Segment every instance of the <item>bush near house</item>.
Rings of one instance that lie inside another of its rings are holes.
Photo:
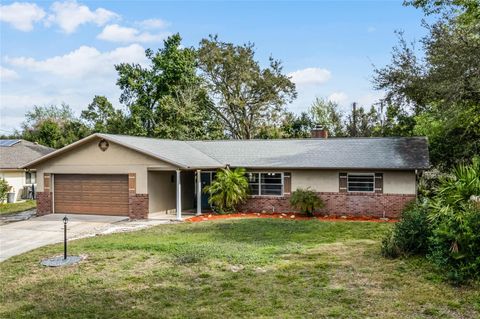
[[[299,188],[293,192],[291,196],[290,201],[291,206],[300,211],[308,216],[313,216],[314,211],[317,209],[323,208],[324,204],[320,197],[319,198],[315,191],[310,188],[303,189]]]
[[[3,178],[1,179],[0,180],[0,204],[4,202],[6,200],[8,191],[9,191],[10,187],[7,181]]]
[[[480,207],[478,203],[478,197],[480,193],[480,157],[475,157],[470,165],[460,163],[450,174],[441,176],[431,198],[423,198],[413,205],[407,208],[403,214],[403,218],[383,240],[382,251],[383,256],[393,257],[404,256],[414,254],[424,254],[445,273],[448,279],[457,284],[480,278]]]
[[[209,204],[219,213],[226,213],[233,212],[238,205],[246,200],[248,192],[248,181],[245,175],[246,171],[244,168],[237,168],[233,171],[228,167],[218,171],[215,178],[210,185],[204,188],[204,192],[209,193]]]
[[[425,200],[408,205],[402,213],[400,220],[386,237],[385,236],[382,242],[382,255],[386,257],[395,258],[402,256],[419,255],[424,255],[427,253],[429,244],[428,240],[432,233],[431,227],[428,218],[428,200],[424,199]]]

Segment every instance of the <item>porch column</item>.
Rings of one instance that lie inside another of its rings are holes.
[[[181,220],[182,219],[181,212],[181,172],[180,170],[176,170],[176,218],[177,220]]]
[[[202,211],[202,203],[201,196],[202,198],[201,179],[201,170],[198,170],[196,171],[197,175],[197,211],[196,216],[201,215]]]

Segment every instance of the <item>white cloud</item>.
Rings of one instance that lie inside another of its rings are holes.
[[[42,72],[67,78],[83,78],[89,76],[99,76],[107,74],[115,74],[114,65],[122,62],[129,63],[137,63],[144,64],[146,60],[143,47],[137,44],[133,44],[126,47],[120,47],[108,52],[100,52],[95,47],[83,46],[71,52],[61,56],[57,56],[43,60],[39,60],[29,57],[23,57],[5,58],[6,62],[14,66],[26,68],[31,71]]]
[[[0,66],[0,78],[2,82],[7,81],[15,80],[15,79],[19,78],[19,75],[13,70]]]
[[[31,31],[35,22],[42,20],[45,16],[45,11],[34,3],[23,3],[15,2],[9,5],[0,5],[0,21],[8,23],[15,28],[22,31]]]
[[[141,32],[135,28],[123,27],[117,24],[113,24],[111,25],[107,25],[103,30],[97,37],[99,39],[112,42],[127,43],[138,42],[142,43],[151,42],[157,42],[161,41],[167,37],[170,33],[166,32],[162,32],[154,34],[147,32]]]
[[[133,44],[125,47],[120,47],[110,51],[102,52],[93,47],[83,46],[66,54],[44,59],[37,59],[30,57],[7,57],[3,60],[8,64],[22,69],[22,81],[11,81],[2,83],[2,92],[0,96],[0,129],[5,130],[12,130],[19,127],[24,118],[25,112],[32,109],[33,105],[45,105],[65,103],[69,104],[77,114],[89,104],[95,95],[104,95],[116,106],[120,95],[120,90],[116,85],[117,72],[114,68],[114,64],[123,63],[138,63],[145,66],[149,60],[145,57],[144,49],[141,45]]]
[[[334,92],[328,96],[328,100],[335,102],[339,104],[342,104],[348,101],[348,96],[346,93],[342,92]]]
[[[331,77],[331,73],[329,70],[320,68],[315,68],[311,67],[313,68],[308,68],[300,70],[295,71],[288,74],[290,76],[292,81],[298,85],[317,85],[322,84],[328,81]]]
[[[163,29],[171,25],[170,24],[170,23],[164,20],[160,19],[145,19],[147,20],[138,21],[137,24],[141,27],[145,29]]]
[[[51,7],[52,14],[49,14],[47,24],[56,24],[66,33],[73,33],[80,25],[88,23],[93,23],[99,26],[105,25],[105,24],[114,19],[119,18],[119,15],[103,8],[98,8],[94,11],[90,10],[87,6],[79,4],[74,0],[70,0],[63,2],[54,2]]]

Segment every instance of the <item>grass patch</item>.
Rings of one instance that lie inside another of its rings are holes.
[[[26,201],[14,203],[1,203],[0,206],[0,215],[4,215],[16,213],[36,208],[36,201],[34,200],[26,200]]]
[[[235,317],[252,318],[366,318],[477,318],[480,314],[480,286],[456,288],[444,283],[438,274],[422,259],[387,260],[380,256],[380,240],[391,225],[386,223],[291,221],[275,219],[244,219],[212,222],[165,225],[130,233],[117,234],[73,241],[70,245],[70,253],[88,255],[86,260],[75,266],[58,269],[44,268],[38,264],[42,258],[61,253],[61,245],[48,246],[10,259],[0,265],[0,318],[29,318],[34,317],[57,318],[227,318]]]

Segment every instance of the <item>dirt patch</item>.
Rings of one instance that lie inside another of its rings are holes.
[[[373,222],[394,222],[399,221],[396,219],[380,218],[365,216],[319,216],[309,217],[301,214],[295,213],[245,213],[223,214],[218,214],[210,213],[192,217],[186,219],[186,221],[191,222],[198,222],[214,220],[236,218],[273,218],[289,220],[308,220],[331,221],[339,221],[346,222],[350,221]]]

